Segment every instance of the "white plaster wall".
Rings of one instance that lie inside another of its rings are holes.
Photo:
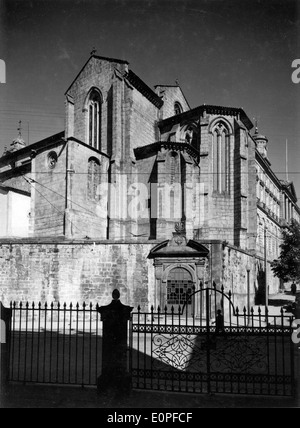
[[[9,192],[11,211],[11,227],[10,234],[11,236],[26,237],[29,235],[29,224],[30,202],[30,197],[13,192]]]
[[[29,233],[29,224],[30,202],[30,197],[10,191],[8,192],[0,192],[0,237],[28,237]]]
[[[0,189],[0,236],[5,237],[3,236],[7,236],[7,192],[2,192]]]

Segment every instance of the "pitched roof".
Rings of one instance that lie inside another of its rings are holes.
[[[159,258],[189,257],[207,257],[209,253],[208,248],[196,241],[192,240],[187,240],[185,236],[183,236],[180,242],[176,242],[176,237],[170,240],[163,241],[152,248],[148,256],[149,259]]]
[[[158,85],[154,85],[154,87],[155,89],[160,88],[178,88],[181,92],[184,99],[186,103],[190,110],[190,105],[180,85],[178,84],[172,85],[168,84],[164,85],[160,84],[156,84]]]
[[[110,62],[114,62],[116,63],[129,65],[129,63],[128,61],[119,59],[101,56],[95,55],[91,55],[79,72],[70,85],[66,91],[65,94],[66,95],[71,88],[82,72],[91,60],[93,58]]]
[[[222,106],[206,105],[202,105],[193,109],[160,121],[158,125],[160,128],[166,126],[173,125],[179,123],[183,120],[193,117],[197,117],[204,112],[209,114],[220,115],[229,115],[238,117],[239,116],[241,121],[242,121],[248,130],[253,129],[253,124],[242,108],[228,107]]]
[[[36,149],[44,147],[48,147],[49,145],[54,144],[61,140],[65,135],[65,131],[63,131],[45,139],[32,144],[13,152],[9,152],[0,158],[0,166],[4,165],[17,158],[24,155],[30,154],[32,150],[36,150]]]
[[[129,83],[133,86],[143,95],[158,108],[161,108],[163,104],[163,100],[149,87],[133,72],[130,69],[125,75],[125,76]]]
[[[30,192],[9,186],[4,185],[0,183],[0,190],[2,190],[6,192],[10,192],[9,191],[13,192],[26,196],[30,196]]]
[[[128,82],[143,95],[158,108],[162,108],[163,102],[161,98],[149,87],[136,75],[133,71],[129,70],[124,75]],[[91,55],[90,57],[84,65],[70,85],[65,93],[65,96],[69,92],[75,82],[91,60],[93,58],[100,60],[122,64],[129,65],[129,61],[106,57],[95,55]]]

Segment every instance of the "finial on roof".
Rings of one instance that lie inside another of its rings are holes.
[[[95,47],[94,46],[90,54],[92,56],[96,55],[97,51]]]
[[[177,233],[184,234],[185,232],[185,223],[183,222],[179,222],[175,223],[175,232]]]
[[[12,152],[13,152],[25,147],[25,142],[22,137],[22,122],[20,119],[19,124],[19,125],[17,129],[18,131],[18,136],[16,139],[15,138],[11,144],[10,150],[7,151]]]
[[[255,122],[255,134],[258,134],[258,122],[257,118],[253,118],[253,119]]]

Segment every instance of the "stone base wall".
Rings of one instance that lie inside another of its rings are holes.
[[[0,299],[6,306],[11,301],[21,301],[75,303],[91,303],[105,305],[111,302],[112,289],[119,288],[122,302],[136,307],[140,305],[145,308],[153,301],[154,279],[154,272],[153,261],[146,259],[154,244],[122,243],[118,244],[94,242],[44,243],[36,241],[7,243],[0,242]]]
[[[19,240],[0,240],[0,299],[6,306],[11,301],[33,302],[87,303],[103,305],[110,303],[112,290],[116,288],[120,290],[122,302],[137,308],[139,304],[143,310],[148,310],[156,300],[156,275],[154,265],[154,261],[147,258],[151,250],[159,241],[149,241],[145,243],[131,241],[125,242],[99,241],[77,241],[37,239],[26,238]],[[259,271],[262,277],[263,261],[250,254],[228,246],[220,242],[202,242],[209,247],[211,255],[207,263],[208,276],[205,281],[210,286],[212,277],[219,289],[223,283],[225,294],[232,292],[235,306],[241,308],[255,305],[255,297],[258,287]],[[271,276],[271,269],[268,273],[269,294],[277,293],[279,289],[279,280]],[[249,281],[247,272],[249,269]]]
[[[253,306],[257,303],[257,296],[261,291],[261,287],[264,287],[264,280],[265,276],[264,271],[264,260],[245,251],[242,251],[234,247],[229,246],[225,246],[223,253],[223,266],[222,270],[223,282],[222,280],[226,294],[230,290],[233,296],[234,305],[242,309],[248,305]],[[280,280],[273,275],[270,262],[268,260],[267,267],[267,281],[270,295],[278,293],[280,289]]]

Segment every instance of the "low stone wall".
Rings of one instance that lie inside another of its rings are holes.
[[[150,251],[159,241],[138,242],[134,241],[123,242],[82,240],[70,241],[63,238],[25,238],[27,239],[0,240],[0,300],[7,306],[10,301],[34,302],[89,303],[104,305],[110,303],[113,289],[118,288],[121,294],[123,303],[135,307],[141,305],[142,309],[148,310],[152,304],[156,304],[156,293],[158,293],[153,262],[148,256]],[[232,293],[234,305],[241,308],[255,305],[255,297],[258,287],[258,269],[261,261],[250,254],[233,247],[228,247],[220,242],[206,242],[205,243],[209,249],[211,254],[209,263],[207,284],[210,284],[210,275],[219,288],[223,283],[225,294]],[[276,280],[269,275],[270,292],[278,291]],[[247,272],[250,268],[249,279],[249,284]]]
[[[112,290],[118,287],[122,296],[122,302],[132,306],[143,305],[148,306],[148,302],[153,302],[154,278],[154,272],[153,261],[146,259],[154,244],[94,242],[50,242],[22,240],[9,243],[0,242],[0,294],[1,300],[6,306],[11,301],[58,302],[74,303],[91,302],[101,305],[110,303]]]

